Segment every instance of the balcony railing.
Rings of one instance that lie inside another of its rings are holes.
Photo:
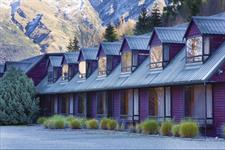
[[[208,53],[207,55],[205,54],[206,55],[201,55],[191,56],[187,56],[186,58],[186,62],[189,63],[194,63],[203,62],[209,57]]]
[[[122,65],[121,71],[124,72],[132,72],[132,67],[130,66],[123,67]]]

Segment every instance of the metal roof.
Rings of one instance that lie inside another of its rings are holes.
[[[28,72],[30,68],[32,65],[32,63],[26,62],[5,62],[6,67],[6,71],[12,68],[13,68],[23,71],[24,73]]]
[[[75,52],[69,52],[64,54],[65,59],[68,64],[74,64],[78,63],[78,61],[79,51]]]
[[[125,36],[124,40],[126,40],[131,50],[148,50],[148,44],[151,34],[150,36],[146,36],[140,35],[142,36]]]
[[[225,43],[223,43],[217,51],[211,55],[209,59],[205,63],[201,64],[186,64],[185,56],[186,58],[185,48],[182,49],[173,60],[169,63],[167,67],[163,70],[154,71],[149,69],[149,58],[146,58],[142,64],[131,74],[121,74],[121,64],[118,65],[108,76],[104,77],[98,77],[98,69],[95,70],[90,77],[85,80],[80,80],[77,73],[74,78],[68,82],[63,82],[61,78],[54,84],[48,84],[47,77],[43,80],[41,82],[37,87],[37,91],[41,94],[60,93],[83,92],[88,91],[109,90],[116,89],[137,88],[141,87],[162,86],[178,84],[202,83],[211,77],[211,76],[225,60]]]
[[[155,27],[154,30],[158,36],[158,37],[162,43],[184,43],[183,37],[185,33],[186,29],[186,28],[165,27]]]
[[[102,42],[100,45],[101,48],[101,45],[106,55],[120,55],[120,48],[122,44],[121,42]]]
[[[63,58],[63,56],[49,56],[49,59],[52,66],[57,67],[61,67],[62,62]]]
[[[204,34],[225,34],[225,18],[221,17],[212,17],[214,16],[209,17],[195,16],[197,17],[192,17],[193,20],[198,27],[201,33]]]
[[[85,60],[97,60],[97,58],[98,48],[81,48],[80,51],[80,53],[82,53]]]

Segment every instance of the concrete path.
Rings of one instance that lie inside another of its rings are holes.
[[[121,132],[110,131],[96,130],[72,130],[68,129],[64,130],[51,130],[45,129],[40,126],[0,126],[0,149],[225,149],[225,140],[221,139],[217,140],[213,138],[203,139],[186,139],[169,137],[151,136],[144,135],[140,134]]]

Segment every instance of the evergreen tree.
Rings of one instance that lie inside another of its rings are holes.
[[[79,51],[80,46],[79,48],[79,42],[76,36],[75,35],[72,41],[70,38],[69,45],[67,47],[68,52],[70,52]]]
[[[152,31],[154,27],[158,27],[162,25],[161,14],[159,8],[158,3],[155,3],[155,4],[152,9],[152,12],[150,17],[151,29],[150,27],[151,31]]]
[[[138,20],[136,24],[135,30],[135,34],[138,35],[150,32],[151,30],[150,18],[147,13],[147,10],[144,8],[143,8],[138,18]]]
[[[116,32],[115,27],[110,24],[109,24],[106,29],[105,32],[105,36],[104,34],[105,41],[109,42],[113,42],[118,40],[118,36]]]
[[[14,69],[10,69],[12,70],[7,71],[3,77],[0,81],[0,125],[11,125],[24,124],[31,123],[37,113],[39,109],[38,104],[38,100],[36,97],[36,90],[32,80],[30,79],[21,71]]]

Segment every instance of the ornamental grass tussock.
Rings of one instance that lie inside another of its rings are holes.
[[[37,120],[37,124],[44,124],[44,122],[49,118],[45,117],[39,117]]]
[[[141,127],[142,127],[142,133],[147,134],[157,134],[158,132],[158,124],[156,120],[152,119],[144,121]]]
[[[69,122],[69,127],[72,129],[80,129],[81,128],[81,124],[79,120],[74,118],[75,119],[71,119]]]
[[[183,137],[192,138],[197,136],[199,132],[199,127],[198,125],[195,121],[189,120],[185,121],[183,121],[180,123],[179,134],[182,138]]]
[[[137,133],[141,133],[142,132],[141,127],[142,129],[141,125],[143,124],[136,124],[135,129],[136,134]]]
[[[174,125],[173,124],[171,131],[173,136],[178,137],[179,137],[179,131],[180,125],[178,124]]]
[[[56,115],[53,116],[49,118],[44,122],[44,126],[47,128],[52,129],[62,129],[66,128],[67,124],[67,122],[64,116]]]
[[[164,136],[170,136],[171,134],[171,130],[173,125],[172,121],[167,120],[167,121],[162,122],[160,129],[160,134]]]
[[[110,120],[109,118],[102,118],[100,122],[100,128],[104,130],[105,130],[109,129],[107,127],[107,125]]]
[[[98,127],[98,121],[96,119],[93,119],[86,121],[86,125],[88,129],[97,129]]]
[[[109,119],[107,123],[107,129],[110,130],[115,130],[117,128],[117,124],[118,124],[116,120],[112,119]]]

